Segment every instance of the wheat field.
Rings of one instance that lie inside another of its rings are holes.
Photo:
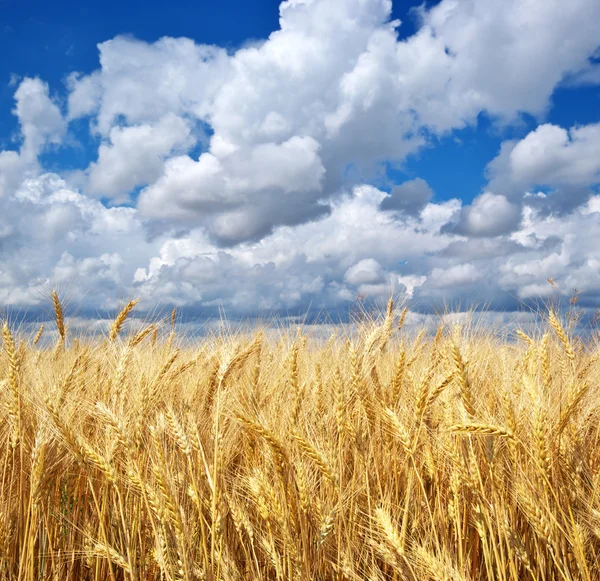
[[[124,332],[136,300],[126,306],[102,340],[70,337],[57,293],[53,294],[58,342],[41,346],[40,336],[25,337],[5,322],[2,330],[4,350],[0,358],[0,578],[10,580],[211,580],[551,580],[600,579],[600,414],[598,346],[575,339],[554,310],[543,316],[533,337],[519,331],[514,341],[460,325],[440,326],[434,337],[408,334],[402,327],[406,313],[390,305],[378,320],[362,322],[359,333],[321,341],[295,330],[273,339],[263,333],[214,335],[192,345],[150,323],[136,334]]]

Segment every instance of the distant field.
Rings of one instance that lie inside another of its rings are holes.
[[[122,329],[134,302],[119,315],[105,340],[79,341],[68,334],[58,297],[54,295],[59,342],[41,349],[40,337],[21,337],[5,323],[0,361],[0,578],[9,580],[332,580],[553,580],[600,579],[600,369],[598,345],[575,340],[552,310],[540,322],[536,337],[520,333],[509,342],[458,324],[440,328],[434,338],[404,334],[402,314],[390,305],[377,322],[366,321],[360,337],[315,341],[298,330],[273,341],[262,336],[211,336],[195,347],[180,346],[176,334],[157,339],[154,325],[127,337]]]

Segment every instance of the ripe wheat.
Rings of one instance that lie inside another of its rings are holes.
[[[511,342],[465,327],[440,325],[431,340],[423,331],[414,337],[406,327],[407,310],[397,311],[391,303],[379,321],[360,320],[360,332],[349,339],[334,337],[325,343],[299,332],[282,333],[276,341],[265,332],[208,337],[197,344],[187,344],[176,336],[176,312],[165,323],[172,330],[163,340],[154,322],[128,336],[124,323],[137,301],[128,302],[108,331],[107,340],[74,342],[57,293],[52,294],[59,339],[55,348],[39,342],[43,327],[29,342],[7,323],[2,325],[3,348],[0,359],[0,580],[45,580],[120,581],[355,580],[600,579],[600,368],[597,345],[575,340],[554,310],[536,333],[518,332]]]

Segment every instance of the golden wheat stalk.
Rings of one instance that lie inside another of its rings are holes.
[[[283,445],[281,443],[275,436],[272,431],[261,424],[250,419],[245,416],[238,414],[236,417],[242,424],[253,432],[262,437],[267,443],[273,452],[278,470],[282,471],[284,467],[288,462],[288,456]]]
[[[129,563],[125,557],[115,549],[103,543],[97,542],[93,549],[93,554],[98,557],[110,559],[109,560],[114,564],[121,568],[126,574],[131,575],[131,568]]]
[[[119,416],[103,402],[96,402],[94,413],[114,431],[118,441],[126,450],[131,451],[131,443],[126,431],[125,425]]]
[[[42,336],[45,327],[46,326],[42,323],[36,335],[35,336],[32,344],[35,345],[39,342]]]
[[[467,413],[471,416],[475,416],[475,410],[473,404],[473,400],[471,388],[464,361],[457,345],[454,341],[452,344],[452,355],[456,371],[454,376],[459,386],[462,398],[463,404]]]
[[[219,367],[217,376],[219,385],[224,386],[229,376],[231,376],[235,371],[240,369],[251,356],[259,350],[263,339],[262,332],[259,332],[254,339],[245,349],[235,350],[230,350],[228,354],[220,364]]]
[[[364,377],[371,375],[376,363],[376,359],[377,353],[383,350],[393,331],[393,300],[389,299],[385,319],[381,325],[374,328],[372,332],[368,335],[363,348],[362,363],[362,372]]]
[[[190,441],[184,428],[176,416],[174,411],[168,407],[165,413],[166,416],[168,429],[181,451],[188,457],[191,455],[192,450]]]
[[[575,413],[590,390],[593,385],[587,381],[582,381],[573,392],[570,396],[567,406],[562,413],[561,413],[557,430],[559,434],[563,432],[571,418]]]
[[[115,470],[107,460],[103,456],[96,452],[92,446],[88,442],[78,439],[78,448],[84,459],[92,465],[99,469],[110,483],[116,483],[116,474]]]
[[[140,299],[135,299],[128,302],[125,306],[119,313],[112,324],[110,329],[109,336],[109,340],[112,344],[119,335],[126,320],[129,315],[134,308],[138,303]]]
[[[66,337],[66,329],[63,311],[62,306],[57,293],[55,289],[52,292],[52,298],[54,307],[56,323],[59,336],[59,340],[57,345],[65,343]]]
[[[150,324],[135,335],[131,338],[130,343],[131,347],[135,347],[139,345],[145,338],[156,330],[156,325]]]
[[[42,496],[42,488],[45,464],[47,445],[45,433],[43,428],[39,426],[36,436],[31,454],[30,494],[32,505],[34,509],[38,507]]]
[[[555,312],[552,310],[550,310],[548,319],[551,326],[559,339],[568,358],[572,361],[576,358],[575,357],[574,350],[572,344],[567,335]]]
[[[335,486],[337,486],[337,479],[333,468],[330,463],[320,451],[298,432],[294,432],[293,436],[300,448],[308,458],[310,458],[322,474]]]
[[[20,438],[21,407],[20,390],[20,363],[13,336],[7,322],[5,322],[2,329],[3,342],[5,351],[8,357],[8,385],[10,393],[10,401],[8,405],[8,413],[12,426],[11,439],[12,447],[15,448]]]
[[[408,310],[406,307],[404,307],[399,317],[397,328],[400,330],[403,328],[407,316]]]
[[[378,507],[375,511],[374,515],[374,519],[386,544],[395,552],[398,557],[403,557],[405,554],[405,549],[404,545],[388,511],[382,507]]]
[[[513,439],[516,438],[510,429],[491,424],[477,423],[465,423],[463,424],[459,424],[449,427],[449,431],[456,433],[467,434],[477,434],[501,436]]]
[[[0,376],[0,570],[22,580],[109,579],[191,581],[195,579],[398,579],[465,580],[500,576],[509,579],[597,579],[600,569],[594,552],[600,535],[600,456],[596,439],[600,412],[598,346],[563,329],[572,348],[572,361],[553,326],[516,346],[500,336],[466,326],[431,337],[422,331],[417,341],[387,340],[389,312],[378,328],[363,328],[349,340],[336,334],[326,343],[302,334],[276,339],[224,334],[204,338],[199,345],[181,341],[177,352],[165,344],[141,346],[157,327],[150,325],[121,344],[127,321],[112,343],[69,334],[57,358],[44,340],[38,347],[3,327]],[[20,431],[16,448],[14,434],[15,385],[20,405]]]
[[[523,331],[521,329],[517,329],[515,332],[518,337],[530,346],[534,344],[534,340],[530,337]]]
[[[400,442],[405,453],[410,456],[413,452],[413,447],[411,435],[409,431],[401,421],[396,413],[391,408],[385,408],[383,418],[393,430],[394,434]]]

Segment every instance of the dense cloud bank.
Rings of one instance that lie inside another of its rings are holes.
[[[70,75],[60,96],[41,79],[24,78],[16,89],[14,113],[20,124],[20,147],[0,152],[0,297],[11,308],[32,308],[46,301],[50,287],[62,289],[83,312],[115,308],[126,296],[137,295],[148,305],[185,305],[195,312],[217,312],[221,306],[233,314],[345,309],[357,294],[383,300],[393,293],[406,299],[414,310],[431,311],[446,305],[484,304],[493,309],[516,309],[522,302],[547,297],[553,290],[545,279],[552,275],[560,292],[581,291],[581,305],[592,308],[600,305],[600,123],[570,128],[543,123],[520,140],[505,141],[487,169],[488,186],[468,205],[457,199],[439,201],[426,181],[418,177],[384,192],[373,186],[386,163],[399,163],[435,138],[474,124],[482,111],[504,125],[518,122],[522,112],[542,118],[558,83],[593,82],[591,59],[599,44],[600,3],[593,0],[554,1],[447,0],[419,11],[420,27],[412,37],[398,41],[399,22],[390,20],[391,3],[386,0],[290,0],[280,5],[280,28],[267,39],[230,53],[219,47],[199,45],[188,39],[163,38],[152,44],[121,36],[100,44],[100,68],[89,74]],[[39,158],[46,150],[73,146],[72,125],[84,121],[99,144],[96,158],[86,169],[49,172]]]

